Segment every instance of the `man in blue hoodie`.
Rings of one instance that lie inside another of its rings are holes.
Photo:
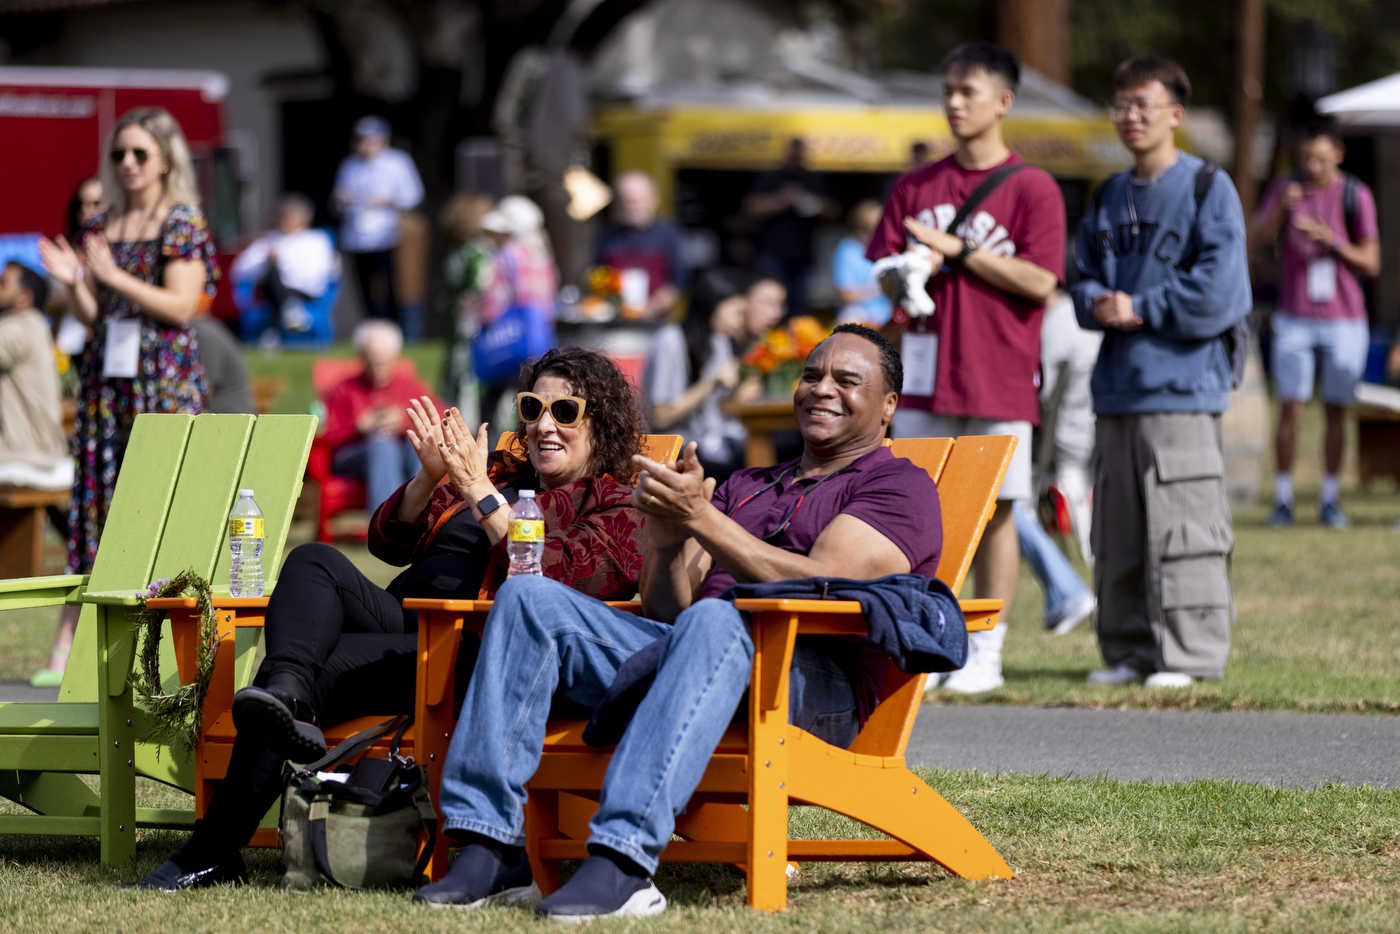
[[[1107,670],[1090,673],[1091,683],[1126,683],[1146,676],[1148,687],[1186,687],[1194,678],[1221,677],[1228,656],[1233,609],[1226,567],[1234,538],[1224,485],[1221,422],[1232,386],[1232,360],[1243,337],[1234,329],[1251,307],[1242,209],[1227,175],[1176,148],[1173,137],[1190,97],[1190,82],[1179,64],[1159,57],[1125,60],[1115,71],[1112,116],[1121,139],[1134,157],[1134,168],[1104,181],[1079,231],[1077,257],[1081,280],[1073,291],[1079,323],[1106,333],[1091,382],[1098,419],[1092,536],[1099,607],[1098,639]]]

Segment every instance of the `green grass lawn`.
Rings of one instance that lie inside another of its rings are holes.
[[[1019,873],[1011,882],[969,883],[923,864],[812,864],[790,885],[790,911],[772,918],[746,910],[742,875],[727,867],[665,865],[657,879],[673,907],[653,922],[600,924],[606,930],[1047,932],[1052,931],[1400,931],[1400,792],[1329,785],[1301,792],[1217,781],[1166,784],[920,770],[921,774],[980,829]],[[1006,653],[1007,687],[974,702],[1386,712],[1400,710],[1395,661],[1400,648],[1400,537],[1389,530],[1400,511],[1400,495],[1345,493],[1357,528],[1336,534],[1312,525],[1310,497],[1316,494],[1317,415],[1308,411],[1299,481],[1302,525],[1286,533],[1265,529],[1262,506],[1238,512],[1234,577],[1240,617],[1227,678],[1180,693],[1087,687],[1082,677],[1099,663],[1089,626],[1059,639],[1039,631],[1040,591],[1023,574]],[[500,908],[473,914],[417,910],[401,893],[283,893],[275,887],[281,864],[276,851],[248,851],[253,885],[168,897],[120,891],[113,884],[148,872],[183,841],[178,832],[140,832],[136,861],[117,870],[100,867],[95,839],[0,836],[0,931],[130,932],[501,931],[542,929],[528,912]],[[26,677],[46,655],[57,612],[34,610],[7,614],[0,622],[0,679]],[[310,401],[310,354],[287,352],[272,358],[253,352],[248,361],[255,376],[278,376],[289,383],[275,410],[301,413]],[[791,816],[794,836],[855,836],[863,830],[852,821],[800,807]],[[188,807],[189,796],[143,780],[138,787],[142,806]],[[385,583],[396,573],[357,545],[344,549],[373,580]],[[441,348],[432,344],[414,351],[424,377],[435,382]],[[310,524],[295,525],[288,545],[310,538]]]
[[[965,882],[927,864],[808,864],[789,888],[789,911],[769,917],[744,908],[744,877],[728,866],[664,865],[657,881],[672,906],[659,920],[601,924],[601,930],[1038,932],[1063,931],[1400,931],[1400,792],[1334,786],[1294,792],[1221,781],[1168,785],[921,770],[922,775],[982,830],[1019,874],[1010,882]],[[171,896],[120,891],[113,883],[141,876],[180,844],[180,833],[141,833],[135,862],[118,870],[99,866],[95,840],[0,836],[0,931],[226,932],[283,931],[509,931],[546,929],[523,909],[495,909],[474,914],[419,909],[399,893],[284,893],[275,886],[281,868],[276,851],[247,851],[253,885]],[[791,817],[795,836],[857,837],[862,829],[850,820],[801,807]],[[145,804],[170,801],[172,793],[144,786]]]

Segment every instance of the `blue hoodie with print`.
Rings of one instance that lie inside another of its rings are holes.
[[[1202,159],[1184,153],[1153,183],[1139,184],[1126,171],[1103,182],[1104,190],[1081,223],[1077,244],[1077,264],[1082,280],[1072,288],[1077,318],[1084,328],[1107,331],[1090,381],[1097,414],[1164,412],[1224,412],[1228,407],[1232,371],[1222,336],[1252,308],[1247,262],[1244,220],[1238,194],[1224,171],[1216,171],[1199,208],[1193,193]],[[1132,296],[1133,310],[1143,323],[1139,331],[1104,329],[1093,317],[1093,303],[1097,295],[1119,290]]]

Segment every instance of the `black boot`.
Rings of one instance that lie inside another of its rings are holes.
[[[314,710],[301,698],[302,693],[290,678],[271,679],[266,687],[251,686],[237,691],[232,702],[232,715],[235,726],[240,735],[246,733],[260,740],[267,748],[288,760],[301,764],[312,762],[325,755],[327,748],[323,733],[317,728]]]

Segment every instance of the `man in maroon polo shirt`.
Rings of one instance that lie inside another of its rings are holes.
[[[738,471],[718,489],[704,475],[692,443],[679,461],[664,465],[642,458],[633,504],[646,515],[651,546],[642,571],[642,616],[619,611],[549,579],[522,575],[505,582],[485,623],[481,648],[443,771],[441,802],[445,831],[467,844],[446,878],[417,892],[415,899],[437,907],[539,899],[523,849],[524,785],[537,769],[553,697],[597,707],[622,662],[666,635],[654,680],[617,745],[590,828],[589,857],[566,885],[539,904],[539,912],[561,920],[658,914],[666,900],[650,881],[675,825],[749,685],[753,651],[748,625],[731,601],[717,598],[737,582],[771,582],[813,577],[874,579],[902,572],[934,576],[942,547],[938,492],[928,473],[882,446],[904,379],[898,354],[875,330],[845,324],[812,352],[793,397],[804,453],[788,464]],[[798,638],[789,676],[792,723],[843,749],[852,743],[877,698],[889,660],[866,641]]]
[[[932,269],[926,288],[935,305],[932,315],[911,316],[898,307],[884,333],[900,345],[907,376],[893,426],[897,437],[946,437],[1013,434],[1020,439],[1000,490],[997,510],[986,529],[974,562],[976,597],[1003,599],[1007,620],[1015,596],[1020,558],[1011,506],[1031,497],[1031,427],[1039,423],[1040,339],[1045,303],[1063,278],[1066,226],[1063,197],[1052,176],[1027,164],[1003,142],[1002,122],[1014,102],[1021,67],[1012,53],[988,42],[968,42],[953,49],[944,60],[944,110],[957,147],[952,155],[908,172],[896,182],[866,254],[873,262],[906,251],[906,245],[919,244],[931,251]],[[993,631],[972,633],[968,663],[943,681],[943,688],[967,694],[1001,687],[1001,650],[1007,623],[1001,622]],[[996,178],[996,186],[955,225],[960,209],[982,185]]]

